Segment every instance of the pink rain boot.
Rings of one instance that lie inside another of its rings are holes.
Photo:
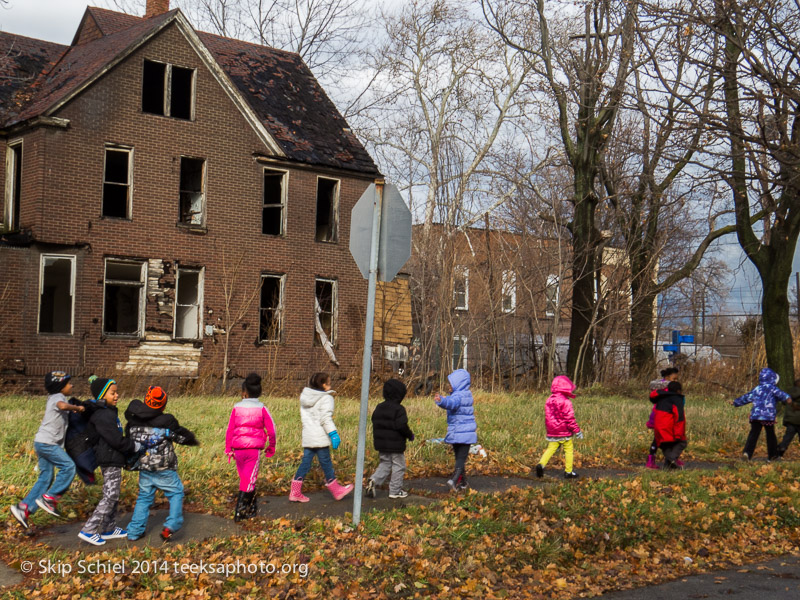
[[[309,502],[310,499],[302,493],[303,480],[293,479],[291,482],[291,489],[289,497],[289,502]]]
[[[646,468],[653,469],[657,469],[661,468],[656,464],[655,456],[651,454],[652,455],[648,455],[646,466]]]
[[[342,486],[336,478],[329,483],[325,484],[328,488],[335,500],[340,500],[346,496],[354,489],[354,485],[350,484]]]

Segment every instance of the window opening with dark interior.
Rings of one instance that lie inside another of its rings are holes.
[[[286,174],[285,172],[264,169],[264,176],[263,199],[262,222],[262,233],[269,235],[281,235],[285,232],[283,226],[284,220],[284,189]]]
[[[104,302],[104,333],[120,335],[140,335],[141,328],[144,282],[144,263],[107,260],[106,265]]]
[[[260,298],[260,313],[259,342],[280,342],[282,333],[283,299],[283,285],[284,277],[280,275],[262,275],[262,282]]]
[[[337,239],[337,218],[338,190],[339,184],[338,180],[328,179],[319,177],[317,181],[317,202],[316,229],[315,240],[325,242],[335,242]]]
[[[191,225],[202,225],[204,209],[204,169],[205,161],[200,159],[181,157],[180,178],[180,222]]]
[[[103,191],[102,215],[107,217],[128,218],[129,214],[130,168],[131,150],[106,148],[105,155],[105,169]]]
[[[72,322],[73,318],[73,272],[74,258],[70,257],[48,256],[42,256],[41,285],[39,319],[39,333],[60,333],[71,334],[73,330]]]

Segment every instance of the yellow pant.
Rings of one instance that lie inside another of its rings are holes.
[[[557,441],[549,442],[547,447],[539,462],[544,467],[553,456],[560,446],[563,446],[565,457],[565,472],[569,473],[573,470],[574,447],[573,438],[562,441]]]

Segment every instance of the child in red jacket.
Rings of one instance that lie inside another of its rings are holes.
[[[687,445],[685,429],[686,427],[684,410],[685,398],[682,394],[682,387],[680,382],[674,381],[668,384],[667,389],[655,392],[655,407],[654,428],[656,444],[662,451],[665,460],[664,467],[670,469],[681,469],[683,463],[679,463],[679,458],[682,452],[686,449]]]

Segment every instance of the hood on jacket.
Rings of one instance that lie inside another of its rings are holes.
[[[383,399],[400,404],[405,397],[407,392],[407,389],[404,383],[397,379],[388,379],[383,386]]]
[[[770,368],[762,368],[759,374],[759,384],[777,384],[779,380],[779,375]]]
[[[300,397],[300,405],[305,408],[310,408],[317,404],[323,398],[330,396],[331,392],[329,390],[328,392],[308,387],[305,387],[302,391]]]
[[[574,393],[573,393],[577,386],[566,376],[561,375],[554,377],[551,387],[551,393],[558,393],[563,394],[571,398],[575,397]]]
[[[126,420],[130,421],[132,416],[143,421],[149,420],[155,417],[163,414],[163,409],[155,409],[148,406],[145,403],[138,399],[134,399],[129,404],[124,413]]]
[[[465,390],[469,388],[471,380],[469,372],[464,369],[458,369],[449,374],[447,378],[454,392]]]

